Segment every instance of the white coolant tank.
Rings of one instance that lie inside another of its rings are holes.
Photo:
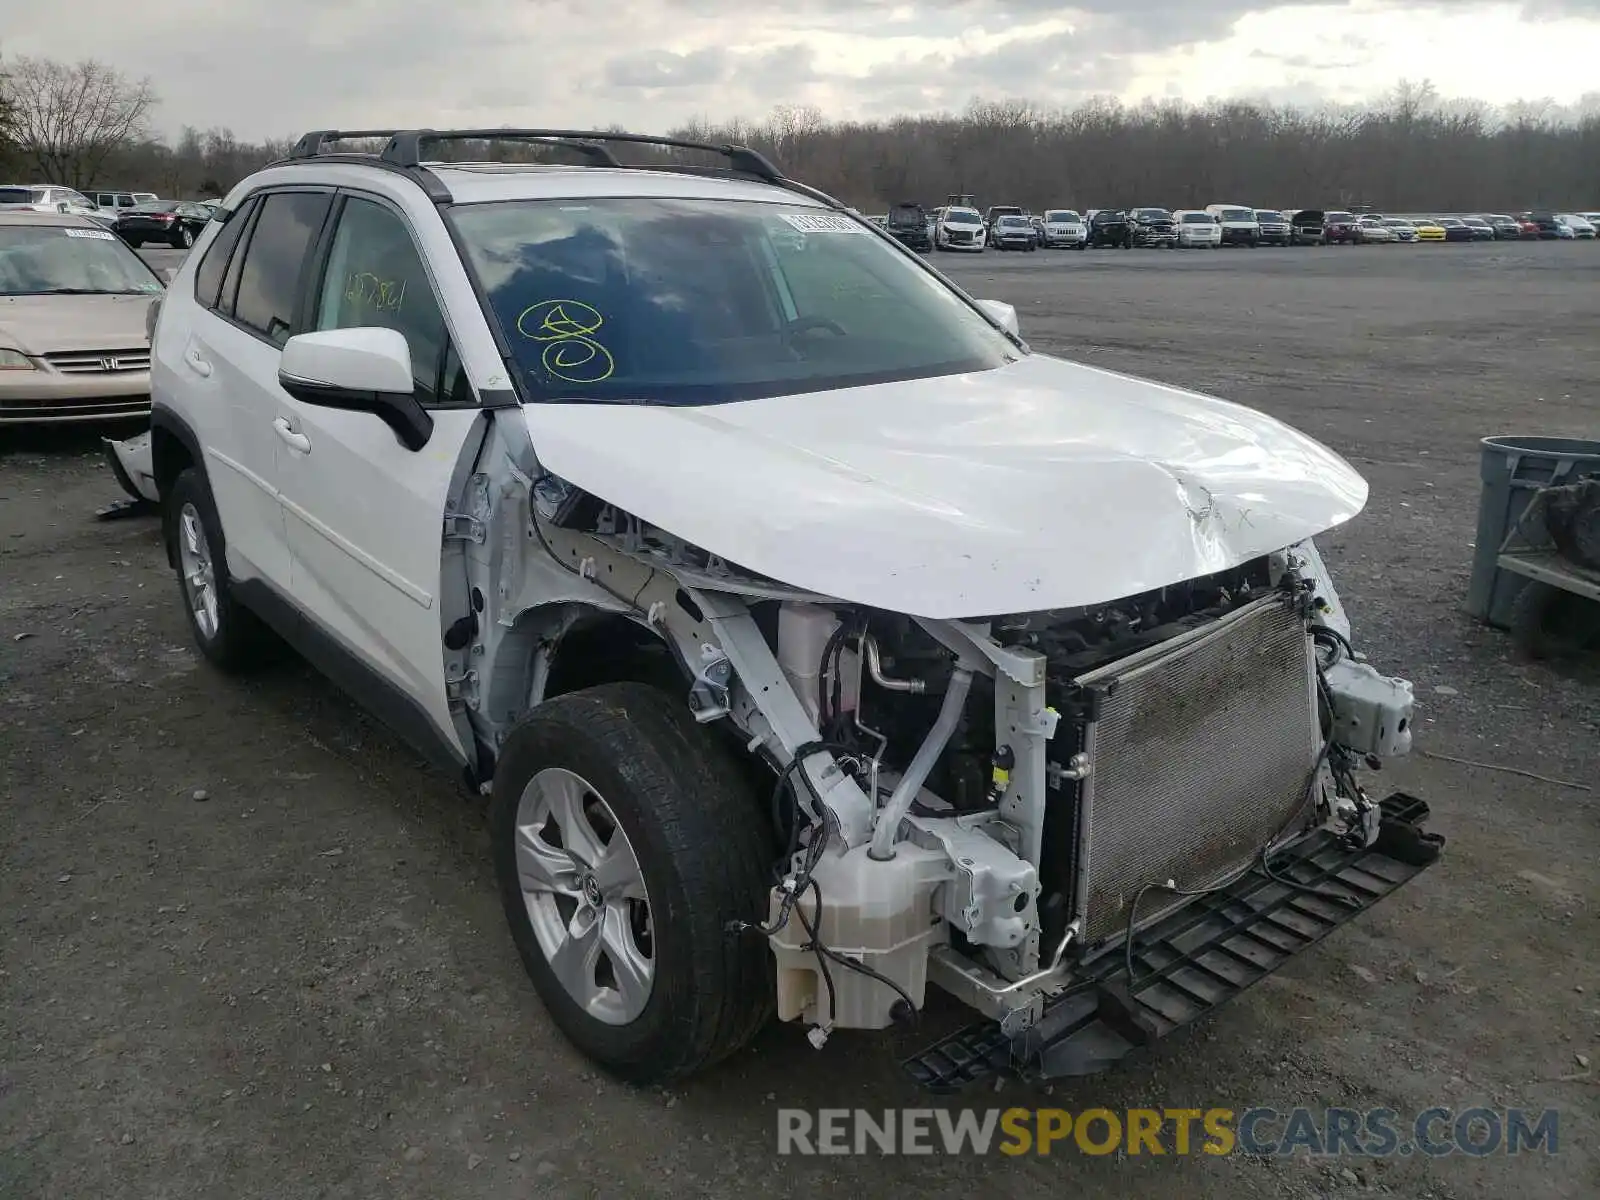
[[[777,658],[779,665],[804,707],[814,726],[819,716],[819,683],[822,655],[829,638],[840,623],[833,611],[820,605],[786,602],[779,609]],[[846,650],[840,655],[841,686],[841,711],[850,712],[855,710],[859,675],[858,654],[853,650]]]
[[[813,873],[823,898],[821,923],[816,920],[814,893],[808,888],[796,907],[805,913],[824,945],[859,962],[896,981],[921,1009],[926,989],[928,950],[946,939],[945,926],[934,913],[934,891],[949,874],[948,860],[943,853],[899,842],[894,859],[880,862],[869,857],[866,846],[824,855]],[[802,1018],[812,1024],[827,1022],[826,990],[814,952],[802,948],[810,941],[800,920],[792,914],[786,927],[770,938],[776,962],[779,1020]],[[831,1023],[840,1028],[881,1029],[891,1024],[891,1009],[900,997],[891,988],[835,962],[829,966],[836,999]],[[777,918],[783,893],[773,890],[769,920]]]

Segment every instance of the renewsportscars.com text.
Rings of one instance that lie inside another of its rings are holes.
[[[1558,1111],[1470,1107],[1458,1111],[1441,1106],[1405,1116],[1392,1109],[1308,1108],[1087,1109],[1076,1112],[1056,1108],[857,1110],[778,1110],[777,1149],[780,1155],[1048,1155],[1056,1153],[1151,1155],[1209,1155],[1399,1157],[1487,1156],[1558,1152]]]

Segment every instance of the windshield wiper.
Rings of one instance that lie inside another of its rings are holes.
[[[135,288],[125,289],[88,288],[49,288],[45,289],[32,289],[5,293],[13,296],[26,295],[30,296],[45,295],[153,295],[157,293]]]

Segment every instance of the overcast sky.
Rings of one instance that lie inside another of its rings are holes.
[[[97,57],[135,76],[150,75],[162,99],[154,124],[169,135],[185,125],[231,127],[240,137],[288,136],[312,127],[530,125],[590,127],[610,124],[659,131],[690,117],[763,117],[777,104],[814,104],[829,116],[872,120],[900,113],[960,110],[975,96],[1067,104],[1092,96],[1208,98],[1252,95],[1292,101],[1358,101],[1384,92],[1402,78],[1431,80],[1442,94],[1503,102],[1547,97],[1568,104],[1593,89],[1600,52],[1600,0],[1528,0],[1521,2],[1358,0],[1261,5],[1249,0],[993,0],[783,0],[225,0],[70,0],[61,4],[7,0],[0,56]]]

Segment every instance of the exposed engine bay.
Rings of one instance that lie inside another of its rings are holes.
[[[691,711],[769,769],[775,878],[766,923],[742,934],[768,937],[776,961],[779,1017],[810,1024],[819,1046],[832,1028],[883,1028],[921,1010],[931,981],[1014,1032],[1028,1028],[1080,969],[1177,907],[1269,863],[1270,855],[1317,829],[1368,847],[1378,838],[1379,809],[1358,783],[1357,771],[1410,748],[1411,688],[1360,661],[1322,560],[1309,542],[1207,576],[1086,608],[944,620],[871,610],[759,577],[523,464],[466,481],[474,519],[516,529],[464,547],[468,576],[488,599],[474,626],[473,659],[446,665],[474,682],[463,690],[462,716],[486,755],[547,688],[564,639],[598,612],[622,618],[671,649]]]

